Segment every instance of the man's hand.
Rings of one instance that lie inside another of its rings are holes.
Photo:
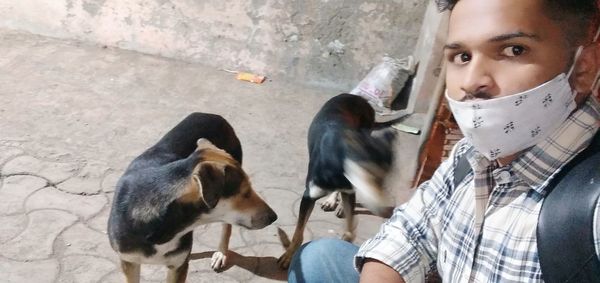
[[[377,283],[381,282],[398,283],[405,283],[398,272],[389,266],[379,261],[372,259],[367,259],[365,263],[362,268],[360,276],[360,283]]]

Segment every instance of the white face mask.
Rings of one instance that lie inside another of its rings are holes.
[[[508,96],[485,100],[471,101],[458,101],[450,98],[446,89],[446,94],[452,113],[465,137],[470,141],[477,151],[484,155],[488,160],[493,160],[511,155],[528,148],[544,140],[562,124],[576,107],[575,98],[576,93],[571,87],[568,80],[574,68],[575,63],[567,74],[562,73],[549,81],[529,90]],[[598,80],[600,76],[600,70],[596,77],[592,91],[597,94],[599,85]],[[573,61],[577,62],[583,47],[579,47]],[[600,33],[600,29],[594,40],[594,43]]]
[[[454,117],[465,136],[480,153],[490,160],[493,160],[513,154],[536,144],[547,137],[551,133],[564,121],[575,108],[574,93],[570,86],[566,75],[562,73],[550,81],[528,91],[508,96],[486,100],[459,102],[446,95]]]

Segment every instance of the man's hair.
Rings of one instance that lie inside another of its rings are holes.
[[[590,38],[596,33],[600,18],[599,12],[600,0],[543,0],[550,18],[559,22],[560,26],[563,27],[569,45],[577,45]],[[440,11],[452,10],[459,0],[435,0]]]

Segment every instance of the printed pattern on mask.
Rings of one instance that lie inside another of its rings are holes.
[[[552,95],[551,94],[547,94],[542,103],[543,103],[543,104],[545,108],[549,107],[552,103],[553,102],[552,97]]]
[[[526,98],[527,100],[527,95],[519,95],[516,101],[515,102],[515,106],[517,106],[517,107],[521,105],[525,100]]]

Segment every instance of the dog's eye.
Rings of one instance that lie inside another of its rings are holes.
[[[246,198],[246,199],[251,197],[251,191],[248,190],[247,192],[243,194],[243,197]]]

